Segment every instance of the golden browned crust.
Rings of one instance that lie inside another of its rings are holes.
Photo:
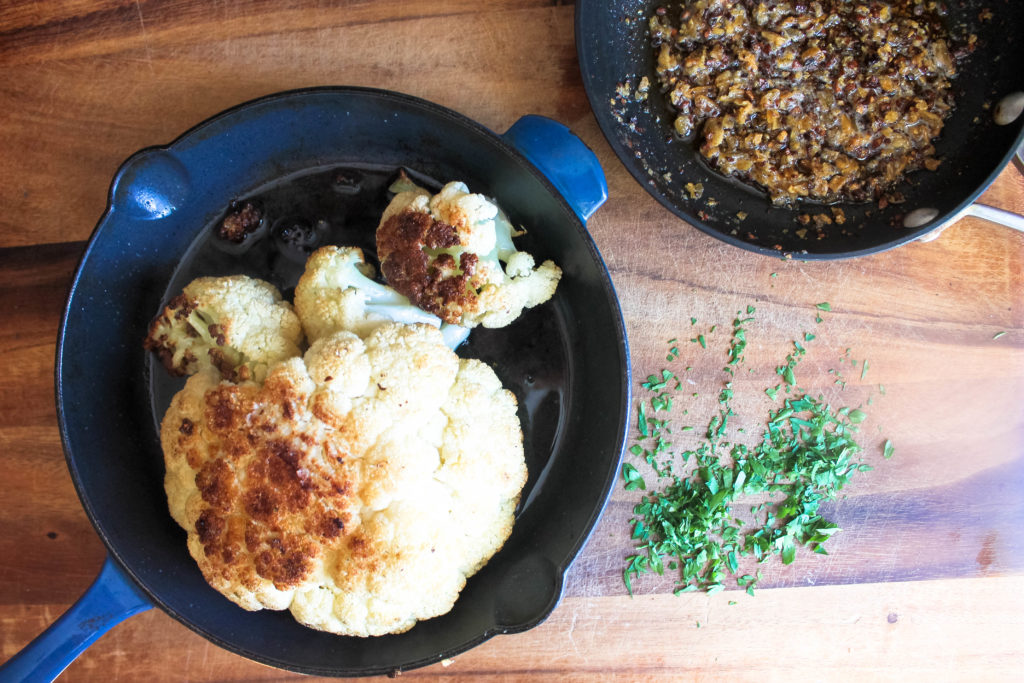
[[[471,252],[463,252],[457,263],[453,255],[442,253],[431,260],[428,250],[449,249],[461,245],[457,227],[435,219],[428,213],[407,209],[388,218],[378,229],[376,238],[382,273],[391,287],[410,299],[412,303],[452,324],[458,324],[462,319],[463,310],[475,308],[478,299],[476,274],[479,257]]]
[[[183,294],[179,294],[170,300],[167,306],[150,324],[147,335],[143,342],[144,349],[155,353],[168,373],[174,376],[184,376],[186,372],[185,367],[195,362],[195,356],[190,357],[189,362],[180,365],[175,363],[174,352],[174,346],[168,343],[167,330],[171,328],[172,320],[185,321],[197,306],[196,302]],[[184,328],[195,334],[191,327]]]
[[[218,227],[217,233],[220,238],[237,244],[244,242],[248,236],[259,228],[263,218],[263,211],[258,205],[251,201],[240,202],[236,200],[231,202],[229,209]]]
[[[343,454],[331,453],[332,466],[326,466],[327,449],[318,437],[301,429],[282,429],[307,398],[288,382],[272,376],[265,386],[221,384],[207,392],[201,424],[184,417],[177,428],[178,448],[187,453],[191,442],[202,440],[210,456],[197,469],[195,483],[205,506],[194,527],[207,558],[206,571],[232,576],[242,554],[252,557],[256,574],[271,581],[278,590],[294,588],[310,575],[313,565],[326,549],[344,534],[351,500],[347,469],[335,466],[343,462]]]

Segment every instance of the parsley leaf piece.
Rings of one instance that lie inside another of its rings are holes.
[[[622,470],[623,479],[626,481],[625,490],[646,490],[646,484],[639,472],[631,463],[624,463]]]
[[[823,311],[830,311],[832,310],[830,304],[827,302],[824,302],[816,304],[816,308]]]
[[[789,565],[794,561],[796,552],[796,547],[791,540],[789,542],[784,544],[781,551],[781,559],[784,565]]]

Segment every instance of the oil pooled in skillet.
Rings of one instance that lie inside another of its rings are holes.
[[[434,193],[450,180],[463,180],[474,191],[472,179],[459,178],[433,179],[413,169],[364,165],[322,167],[289,175],[239,197],[225,199],[224,211],[207,224],[188,251],[167,287],[165,302],[196,277],[244,274],[273,283],[289,301],[309,255],[322,245],[357,246],[379,272],[374,234],[381,215],[393,195],[387,190],[402,169],[415,182]],[[563,427],[570,380],[565,321],[560,308],[552,301],[527,311],[510,326],[494,330],[476,327],[457,353],[462,357],[479,359],[492,367],[502,382],[518,399],[529,477],[521,497],[521,508],[531,499],[531,492],[543,483],[545,470]],[[182,387],[183,379],[171,377],[149,358],[154,417],[159,424],[174,394]],[[248,205],[259,213],[258,224],[248,226],[252,230],[238,243],[221,237],[218,230],[225,218]],[[518,247],[530,252],[529,234],[517,240]],[[502,205],[515,222],[515,206]]]

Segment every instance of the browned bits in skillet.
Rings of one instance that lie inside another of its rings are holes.
[[[248,235],[256,231],[260,226],[263,216],[263,211],[258,205],[250,201],[241,202],[234,200],[230,203],[227,213],[218,226],[217,234],[220,238],[237,244],[243,242]]]
[[[715,169],[765,190],[775,204],[786,205],[803,198],[825,202],[882,199],[909,171],[937,168],[933,143],[954,103],[949,83],[956,73],[954,52],[943,26],[941,3],[919,0],[861,1],[695,0],[650,18],[650,28],[661,86],[676,116],[675,131],[683,137],[695,135],[700,153]]]

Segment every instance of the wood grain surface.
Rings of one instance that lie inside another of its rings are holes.
[[[514,680],[531,676],[579,680],[847,680],[868,676],[889,680],[1015,680],[1024,658],[1024,235],[977,219],[965,218],[934,239],[857,260],[814,263],[767,258],[725,246],[672,217],[626,173],[601,135],[583,92],[573,42],[573,5],[529,0],[393,2],[7,0],[0,7],[0,300],[0,526],[0,662],[12,656],[79,597],[97,573],[105,552],[80,505],[63,459],[53,397],[55,338],[67,287],[91,231],[104,210],[110,179],[122,160],[141,147],[167,143],[209,115],[254,97],[302,86],[337,84],[383,87],[436,101],[501,133],[523,114],[545,114],[566,124],[595,151],[606,172],[610,198],[587,225],[611,272],[626,320],[637,399],[645,376],[671,366],[693,382],[677,402],[700,431],[726,378],[721,368],[735,311],[755,307],[744,368],[734,379],[736,426],[756,435],[770,405],[763,388],[778,382],[775,369],[805,332],[816,335],[797,371],[801,387],[868,413],[858,437],[873,471],[856,476],[827,512],[843,526],[825,558],[801,551],[790,566],[769,563],[754,598],[733,587],[717,595],[672,595],[674,576],[644,577],[631,599],[622,586],[624,559],[631,551],[629,521],[639,494],[616,485],[604,515],[568,576],[563,601],[544,625],[523,634],[500,636],[450,661],[402,675],[418,679]],[[298,680],[298,676],[257,665],[210,644],[159,611],[135,616],[103,637],[65,672],[65,680]],[[987,203],[1024,213],[1024,175],[1011,164],[982,198]],[[664,360],[672,337],[683,340],[679,360]],[[881,456],[887,438],[896,446],[891,460]],[[708,349],[685,340],[705,333]],[[832,305],[817,323],[818,302]]]

